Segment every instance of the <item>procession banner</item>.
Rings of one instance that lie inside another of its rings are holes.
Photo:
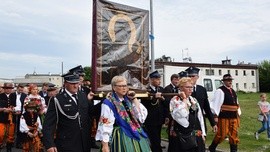
[[[128,80],[128,84],[131,89],[138,90],[146,90],[147,78],[149,67],[149,12],[146,10],[102,0],[94,0],[93,9],[92,56],[92,91],[106,91],[111,90],[111,79],[117,75],[122,75]]]

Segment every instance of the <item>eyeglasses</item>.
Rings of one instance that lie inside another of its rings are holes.
[[[188,89],[193,89],[193,86],[182,86]]]
[[[123,88],[127,87],[127,85],[113,85],[115,86]]]
[[[196,77],[196,75],[190,75],[187,77]]]

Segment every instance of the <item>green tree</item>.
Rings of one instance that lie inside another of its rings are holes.
[[[260,90],[260,92],[270,92],[270,60],[264,60],[258,64],[259,74]]]
[[[90,80],[91,83],[91,79],[92,73],[91,72],[91,68],[92,67],[86,66],[84,68],[85,75],[84,79],[86,80]]]

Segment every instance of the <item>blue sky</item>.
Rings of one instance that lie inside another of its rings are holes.
[[[194,62],[201,63],[219,63],[228,56],[232,61],[233,65],[243,61],[246,63],[257,63],[261,61],[270,59],[270,0],[228,0],[224,1],[202,0],[153,0],[153,4],[155,45],[155,59],[163,55],[170,56],[176,61],[182,61],[182,57],[190,56]],[[52,73],[57,74],[61,74],[61,63],[64,62],[64,72],[78,65],[91,66],[92,1],[80,0],[81,1],[69,0],[26,0],[22,1],[14,0],[3,0],[0,5],[0,78],[10,78],[21,77],[28,73],[32,73],[35,71],[40,74]],[[151,3],[147,0],[111,0],[115,2],[149,10]]]

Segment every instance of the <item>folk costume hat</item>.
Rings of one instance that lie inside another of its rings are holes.
[[[199,74],[200,69],[196,67],[191,66],[185,70],[187,72],[188,76],[200,75]]]
[[[14,87],[12,83],[3,83],[5,84],[1,87],[4,89],[13,89]]]
[[[25,103],[24,101],[24,106],[25,110],[29,109],[33,109],[35,112],[39,112],[42,108],[42,104],[40,99],[38,98],[26,98]]]
[[[160,78],[161,76],[158,72],[157,70],[149,74],[149,77],[152,78]]]
[[[233,80],[232,76],[229,74],[225,74],[224,76],[223,74],[223,78],[222,81],[231,80]]]

